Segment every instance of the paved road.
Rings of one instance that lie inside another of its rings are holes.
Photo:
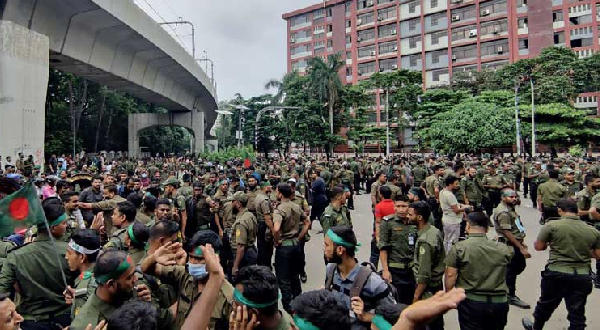
[[[540,294],[540,273],[543,269],[548,257],[548,252],[538,252],[533,250],[533,243],[541,227],[538,222],[539,218],[539,212],[532,208],[530,200],[524,200],[523,205],[519,207],[517,211],[521,216],[527,231],[526,242],[531,249],[532,258],[527,260],[526,270],[518,277],[517,288],[517,295],[532,306],[532,310],[524,310],[511,306],[508,318],[509,319],[506,329],[523,329],[521,325],[521,318],[532,314],[536,302]],[[304,286],[304,291],[318,289],[323,286],[325,275],[325,267],[323,261],[323,235],[316,232],[321,228],[316,221],[311,232],[312,239],[306,246],[308,282]],[[370,249],[372,218],[369,195],[360,195],[355,197],[356,210],[352,212],[353,223],[358,239],[362,244],[357,256],[360,261],[368,261]],[[588,299],[586,314],[588,319],[587,323],[589,329],[600,329],[600,313],[597,313],[594,307],[600,306],[600,290],[595,289]],[[568,328],[567,314],[564,303],[559,306],[546,326],[546,330],[562,330]],[[457,313],[453,311],[445,315],[446,329],[459,329]]]

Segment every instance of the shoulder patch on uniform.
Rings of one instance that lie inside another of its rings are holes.
[[[425,255],[426,251],[424,247],[422,245],[419,249],[419,254],[423,255],[424,253]]]
[[[383,216],[383,220],[388,221],[392,219],[394,217],[389,215],[384,217]]]

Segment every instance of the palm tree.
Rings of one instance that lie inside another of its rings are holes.
[[[334,135],[334,125],[333,121],[334,113],[334,109],[339,100],[342,83],[339,77],[339,72],[345,65],[341,58],[341,54],[337,53],[329,56],[326,63],[321,57],[315,57],[308,60],[308,87],[321,101],[326,102],[325,105],[328,106],[328,111],[330,130],[330,134]]]
[[[297,71],[291,71],[293,72],[286,73],[281,80],[274,79],[268,80],[264,87],[266,90],[275,89],[278,91],[273,96],[273,100],[275,104],[283,104],[285,98],[287,83],[299,75]]]

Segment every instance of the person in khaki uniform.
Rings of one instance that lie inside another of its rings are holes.
[[[268,181],[262,181],[260,185],[261,187],[255,199],[256,214],[257,220],[257,264],[265,267],[272,268],[271,264],[273,252],[273,242],[272,238],[273,226],[272,216],[273,210],[269,196],[268,196],[271,192],[272,187]]]
[[[282,293],[282,303],[285,310],[290,312],[290,302],[302,292],[300,277],[301,268],[297,261],[301,254],[299,246],[299,241],[303,240],[310,226],[310,222],[300,207],[289,200],[293,194],[291,187],[287,184],[279,184],[277,188],[277,199],[281,201],[275,210],[273,215],[274,227],[273,235],[276,248],[275,257],[275,268],[277,276]],[[302,230],[300,230],[300,223],[303,223]]]
[[[123,197],[119,196],[117,186],[113,184],[108,184],[110,185],[105,186],[103,192],[104,196],[104,200],[99,202],[93,203],[79,203],[79,208],[84,209],[91,209],[103,212],[104,218],[104,229],[110,236],[116,229],[113,228],[112,221],[112,215],[113,211],[119,203],[127,201]]]
[[[402,195],[402,189],[397,185],[399,177],[394,174],[393,174],[388,177],[388,180],[385,186],[388,186],[392,192],[391,200],[395,200],[397,196]]]
[[[590,263],[591,256],[597,259],[600,258],[600,233],[581,221],[577,215],[578,209],[575,200],[564,198],[557,202],[558,209],[561,219],[550,221],[540,230],[535,245],[536,251],[543,251],[550,247],[549,258],[545,269],[542,273],[541,288],[541,294],[534,312],[534,322],[528,319],[522,319],[525,330],[541,329],[564,298],[568,314],[567,318],[570,323],[569,329],[586,329],[585,308],[587,297],[592,291]]]
[[[417,285],[413,299],[413,303],[425,298],[429,298],[439,291],[443,291],[443,285],[442,280],[445,267],[444,263],[445,253],[442,234],[439,230],[427,222],[431,213],[429,205],[425,202],[420,201],[409,204],[408,215],[410,223],[415,224],[418,230],[418,237],[415,245],[413,271]],[[442,316],[432,320],[427,329],[434,330],[444,329],[444,321]]]
[[[495,165],[488,165],[488,174],[485,175],[482,180],[482,184],[488,195],[489,203],[486,207],[486,211],[488,215],[492,214],[492,210],[498,206],[500,202],[501,198],[500,194],[502,189],[506,186],[508,186],[508,182],[506,181],[505,177],[497,173]]]
[[[345,205],[346,199],[344,189],[340,187],[334,187],[331,191],[331,201],[327,208],[324,211],[321,217],[321,225],[323,229],[323,233],[325,233],[332,227],[342,225],[347,225],[352,228],[352,224],[348,216],[348,211]]]
[[[568,196],[568,189],[558,182],[559,171],[555,169],[551,169],[548,174],[550,178],[548,182],[543,183],[538,186],[537,197],[537,205],[538,209],[542,214],[540,224],[543,224],[548,218],[556,215],[557,213],[556,203],[562,198]]]
[[[248,201],[247,208],[250,212],[256,216],[256,212],[255,199],[259,191],[257,178],[253,176],[249,176],[247,180],[247,191]]]
[[[505,188],[501,194],[502,201],[494,211],[492,215],[492,220],[498,235],[498,241],[506,244],[514,248],[514,255],[508,267],[506,279],[509,292],[509,304],[525,309],[529,309],[530,305],[526,303],[516,296],[516,282],[517,276],[523,272],[526,266],[526,258],[532,258],[524,241],[526,235],[525,230],[518,214],[516,213],[515,208],[517,201],[517,195],[515,191],[509,188]]]
[[[246,208],[249,202],[248,196],[242,192],[236,192],[232,197],[232,203],[234,208],[237,212],[236,219],[232,227],[230,242],[234,258],[232,264],[231,273],[234,277],[240,268],[247,266],[256,264],[257,258],[257,251],[255,246],[258,228],[256,217]]]
[[[290,200],[299,206],[303,210],[305,215],[308,217],[310,216],[310,207],[308,203],[304,197],[296,188],[297,182],[295,178],[289,178],[288,183],[292,189],[293,195]],[[310,235],[307,231],[304,240],[300,241],[301,258],[300,262],[302,266],[300,276],[302,283],[307,283],[307,275],[305,269],[306,263],[306,259],[304,251],[304,247],[306,243],[310,240]],[[303,224],[301,224],[301,231],[302,229]]]
[[[382,186],[386,184],[387,178],[387,174],[381,171],[376,174],[376,176],[377,180],[371,185],[371,197],[372,207],[373,211],[376,205],[382,200],[379,189]]]
[[[186,245],[189,258],[187,266],[174,265],[177,256],[174,252],[181,247],[181,243],[168,243],[158,249],[144,260],[141,267],[144,273],[157,276],[162,283],[173,286],[178,293],[175,316],[175,327],[179,330],[191,312],[193,304],[199,299],[206,287],[210,274],[206,269],[206,265],[201,247],[210,244],[217,254],[223,246],[221,239],[212,230],[201,230],[191,237]],[[228,321],[232,310],[233,295],[234,287],[225,279],[221,286],[218,298],[212,311],[209,329],[214,330],[223,330],[229,327]]]
[[[170,199],[174,208],[172,211],[180,217],[180,223],[182,235],[184,235],[186,231],[187,221],[186,200],[186,196],[182,195],[179,191],[180,181],[172,177],[161,183],[165,190],[165,197]],[[181,238],[185,239],[185,236]]]
[[[490,222],[488,217],[483,212],[471,212],[467,218],[467,228],[468,238],[453,245],[446,257],[445,287],[448,292],[455,287],[464,288],[467,298],[458,307],[460,329],[465,330],[477,330],[481,329],[502,330],[506,325],[509,308],[508,299],[508,288],[506,284],[506,272],[514,251],[505,244],[488,239],[487,234]]]
[[[569,169],[565,172],[564,176],[564,180],[560,183],[567,188],[567,196],[570,197],[575,197],[580,191],[584,189],[584,188],[583,184],[579,181],[575,180],[575,170],[571,169]]]
[[[395,214],[384,217],[380,227],[378,247],[380,251],[380,255],[383,271],[382,278],[393,285],[397,289],[399,296],[399,303],[410,305],[413,301],[416,284],[414,278],[411,266],[414,256],[414,249],[417,237],[417,227],[409,223],[408,214],[409,198],[404,195],[399,195],[394,202],[395,210]]]

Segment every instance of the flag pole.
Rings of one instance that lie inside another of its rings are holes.
[[[68,285],[62,264],[62,262],[57,250],[57,247],[55,243],[55,240],[50,230],[50,226],[46,217],[44,213],[44,220],[47,232],[50,238],[51,244],[52,244],[54,253],[58,262],[59,270],[60,268],[61,275],[65,288],[66,290],[68,286]]]

